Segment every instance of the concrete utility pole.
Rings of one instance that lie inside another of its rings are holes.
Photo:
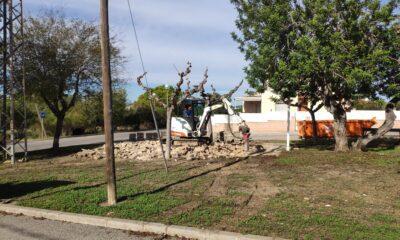
[[[116,184],[115,168],[114,149],[114,138],[113,134],[112,113],[112,88],[111,83],[110,60],[110,50],[109,31],[109,27],[108,4],[108,0],[100,0],[101,33],[101,43],[102,65],[103,100],[104,123],[106,166],[107,189],[108,205],[115,205],[117,201]]]

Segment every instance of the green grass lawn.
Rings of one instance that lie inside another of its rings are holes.
[[[161,162],[117,162],[118,192],[120,203],[112,207],[102,207],[98,204],[105,202],[104,163],[100,161],[79,161],[67,156],[29,162],[12,167],[5,164],[0,165],[0,199],[13,199],[18,205],[89,214],[199,227],[297,239],[400,239],[400,148],[390,149],[376,148],[366,153],[338,153],[314,148],[296,150],[289,153],[282,153],[279,157],[267,156],[260,156],[238,161],[234,159],[218,159],[211,161],[170,162],[170,174],[165,173]]]

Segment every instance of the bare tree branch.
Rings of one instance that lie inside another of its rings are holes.
[[[185,77],[187,77],[191,72],[191,70],[192,66],[190,62],[188,62],[187,65],[187,67],[185,71],[183,72],[179,72],[178,74],[180,79],[179,80],[177,84],[176,85],[175,92],[175,96],[178,96],[180,94],[181,90],[181,86],[183,85]]]
[[[400,59],[397,59],[389,56],[389,59],[396,61],[399,65],[400,63]]]
[[[320,110],[324,105],[325,104],[321,103],[314,109],[312,110],[315,112],[316,112]]]
[[[138,77],[137,76],[137,81],[138,85],[144,89],[148,94],[150,99],[153,100],[153,99],[158,103],[162,105],[162,106],[166,108],[167,107],[166,103],[159,98],[155,93],[154,95],[152,88],[147,87],[149,86],[144,85],[142,81],[145,76],[146,76],[147,72],[146,72]]]
[[[184,80],[186,77],[190,87],[190,82],[187,77],[191,72],[192,66],[193,65],[189,62],[188,61],[186,70],[183,72],[179,72],[178,74],[180,79],[176,85],[174,93],[172,97],[172,105],[176,106],[177,105],[183,101],[178,100],[178,98],[180,95],[182,91],[182,88],[181,88],[185,80]],[[187,91],[189,91],[188,89]]]
[[[60,114],[60,110],[48,99],[44,93],[41,93],[41,96],[42,98],[48,106],[53,113],[57,116]]]
[[[190,90],[190,88],[191,82],[189,78],[187,78],[186,82],[187,80],[186,84],[187,88],[186,87],[186,92],[189,92]]]
[[[194,87],[190,89],[190,88],[187,89],[184,95],[177,103],[178,105],[180,104],[186,99],[191,96],[192,96],[197,93],[200,93],[201,96],[203,96],[205,95],[205,91],[204,87],[208,80],[208,69],[206,69],[204,74],[203,79],[199,84],[194,86]]]
[[[243,83],[243,79],[237,86],[228,93],[224,95],[223,96],[228,99],[231,98],[234,93],[240,88]]]
[[[68,105],[68,109],[74,106],[78,95],[79,93],[80,78],[80,74],[84,71],[84,69],[80,71],[79,71],[76,77],[76,80],[74,88],[74,92],[72,96],[72,98]]]
[[[208,80],[208,68],[206,68],[206,69],[203,76],[203,80],[196,86],[191,90],[190,95],[192,95],[196,93],[201,93],[199,94],[204,95],[205,91],[204,87]]]
[[[217,92],[214,86],[211,84],[212,94],[215,95],[217,94]]]

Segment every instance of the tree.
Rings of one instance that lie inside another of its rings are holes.
[[[25,32],[26,44],[24,53],[25,61],[27,91],[29,95],[41,98],[56,117],[57,121],[54,133],[53,148],[56,151],[59,147],[59,139],[62,133],[63,122],[67,112],[75,105],[79,96],[87,95],[100,90],[101,84],[101,71],[99,35],[98,27],[96,25],[79,20],[70,20],[65,18],[60,14],[52,12],[48,12],[42,16],[36,18],[32,17],[28,19],[25,25]],[[111,54],[112,60],[113,76],[118,76],[118,71],[122,65],[123,59],[118,48],[113,45]],[[116,82],[121,79],[116,78],[112,79]]]
[[[258,1],[244,2],[246,1],[232,1],[238,9],[239,14],[239,18],[236,22],[238,27],[242,32],[242,37],[233,32],[233,37],[240,45],[240,49],[246,54],[246,58],[252,62],[246,70],[248,83],[260,92],[264,92],[267,88],[271,88],[279,97],[274,101],[279,101],[298,108],[303,108],[309,112],[312,120],[313,130],[313,138],[317,139],[317,126],[315,113],[323,107],[323,103],[319,99],[316,93],[317,86],[300,77],[298,73],[297,65],[292,61],[290,56],[296,44],[296,40],[303,26],[299,15],[292,3],[294,1],[286,0],[288,1],[271,2],[264,5]],[[295,97],[302,101],[294,101]]]
[[[173,90],[172,94],[168,96],[168,101],[164,101],[163,99],[160,99],[158,95],[152,93],[155,91],[143,84],[142,79],[145,77],[146,73],[145,73],[137,78],[138,85],[142,87],[149,95],[150,99],[164,107],[166,110],[167,119],[166,128],[167,135],[166,138],[166,158],[170,160],[171,154],[171,122],[173,113],[177,106],[181,105],[184,100],[193,95],[197,93],[204,93],[204,86],[208,79],[208,70],[205,71],[203,80],[197,85],[191,88],[191,83],[188,77],[191,72],[192,66],[188,61],[186,70],[182,72],[178,72],[179,80]],[[186,80],[187,89],[183,91],[182,87]]]
[[[96,132],[97,127],[103,128],[103,116],[102,93],[98,92],[92,94],[83,96],[78,99],[74,107],[70,110],[66,116],[66,122],[68,119],[73,127],[77,127],[84,128],[86,132],[87,128],[88,130]],[[125,89],[113,89],[113,122],[115,126],[122,126],[126,124],[125,119],[127,112],[127,95]]]
[[[154,127],[153,119],[151,113],[150,100],[149,96],[149,92],[145,92],[140,95],[137,99],[132,105],[131,109],[135,112],[137,124],[143,126],[149,126]],[[166,99],[173,95],[174,91],[173,87],[171,86],[166,87],[165,85],[160,85],[152,88],[152,94],[155,94],[159,100],[165,103],[169,100]],[[154,108],[157,118],[157,122],[160,128],[165,128],[166,124],[166,108],[162,104],[158,102],[154,102]]]
[[[342,0],[324,1],[320,0],[288,1],[280,1],[232,0],[239,12],[237,25],[243,36],[234,35],[250,64],[246,71],[250,85],[262,89],[268,86],[286,88],[288,93],[299,91],[298,86],[306,86],[306,93],[312,92],[323,103],[325,107],[334,117],[334,132],[336,143],[335,150],[340,151],[349,151],[349,146],[346,128],[346,111],[350,110],[354,96],[376,98],[380,95],[393,96],[398,94],[399,78],[399,69],[394,59],[399,59],[399,52],[398,43],[399,35],[395,33],[399,23],[395,11],[399,4],[399,0],[391,0],[386,5],[376,0],[363,1],[359,0],[348,1]]]

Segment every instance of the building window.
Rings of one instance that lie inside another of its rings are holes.
[[[261,113],[261,101],[244,101],[244,113]]]

